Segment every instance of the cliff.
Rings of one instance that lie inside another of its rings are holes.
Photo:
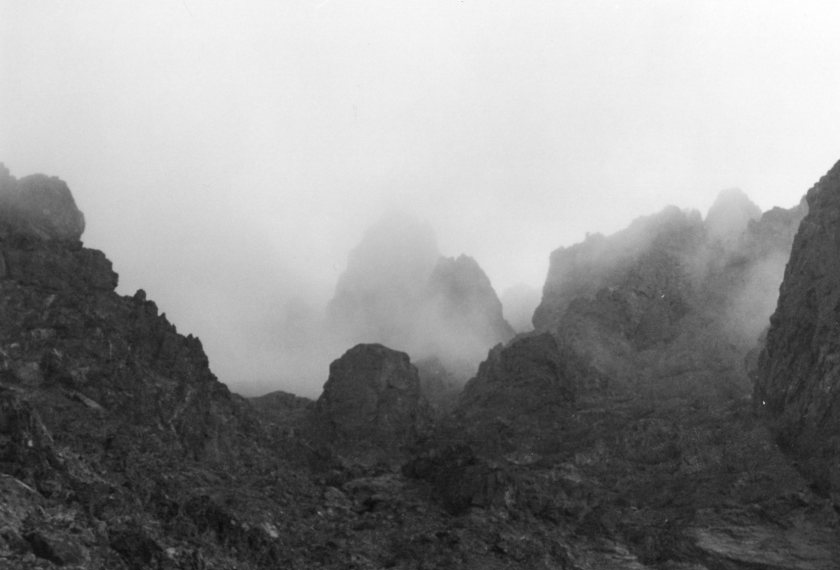
[[[823,492],[832,494],[836,505],[840,505],[840,348],[840,204],[840,163],[837,163],[807,194],[808,213],[799,226],[763,351],[760,356],[754,399],[755,406],[772,418],[781,443],[798,458],[803,469],[812,477]]]

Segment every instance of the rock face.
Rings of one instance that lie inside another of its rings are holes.
[[[691,303],[702,294],[721,302],[688,271],[672,271],[667,255],[636,256],[616,285],[570,301],[558,325],[494,349],[452,414],[440,413],[429,431],[417,373],[406,355],[378,345],[358,345],[336,362],[319,403],[278,392],[249,402],[233,394],[213,376],[198,339],[181,335],[142,291],[125,298],[113,292],[117,277],[102,254],[24,224],[0,207],[0,559],[0,568],[72,568],[76,570],[221,570],[385,568],[635,569],[772,568],[840,568],[840,520],[827,502],[812,491],[743,402],[728,400],[711,405],[640,391],[616,389],[602,381],[603,363],[641,364],[640,376],[662,368],[669,376],[697,374],[688,356],[705,363],[703,323],[716,321]],[[737,288],[754,250],[736,248],[710,276],[723,292]],[[438,362],[425,362],[426,381],[442,393],[451,390],[450,376]],[[685,314],[649,298],[660,278],[665,291],[689,302]],[[668,334],[648,333],[634,310],[647,304]]]
[[[36,174],[17,180],[12,176],[4,165],[0,164],[0,212],[2,225],[6,228],[6,232],[44,239],[78,241],[84,231],[85,223],[83,214],[76,206],[74,199],[66,183],[57,178]]]
[[[468,377],[493,345],[510,339],[515,333],[503,317],[501,304],[486,275],[475,260],[467,256],[448,258],[440,256],[430,227],[405,216],[396,216],[384,220],[370,229],[358,247],[351,253],[345,273],[340,277],[334,297],[328,306],[327,319],[329,328],[341,345],[376,342],[408,352],[416,360],[436,359],[452,373]]]
[[[693,398],[717,398],[722,395],[746,395],[752,388],[742,362],[768,323],[796,226],[805,212],[802,206],[789,210],[775,209],[756,219],[756,206],[739,191],[725,191],[719,197],[704,220],[695,212],[684,212],[672,207],[654,216],[639,219],[613,237],[593,236],[581,244],[554,251],[542,301],[533,318],[538,330],[549,331],[568,340],[577,351],[590,357],[596,368],[620,384],[639,390],[654,390],[657,394]]]
[[[428,427],[429,419],[428,405],[421,393],[420,381],[417,370],[411,363],[407,354],[376,344],[361,344],[351,349],[330,365],[330,373],[322,394],[316,402],[313,411],[313,421],[322,438],[338,445],[374,447],[392,451],[411,443]]]
[[[574,402],[578,393],[594,376],[593,371],[582,358],[547,333],[520,336],[506,346],[498,345],[489,354],[487,359],[480,365],[477,376],[470,380],[465,387],[456,411],[467,417],[487,416],[513,419],[519,417],[525,417],[547,409],[556,410]]]
[[[661,268],[653,268],[660,260],[651,256],[670,256],[677,262],[683,251],[692,249],[702,238],[702,220],[697,212],[684,212],[675,207],[669,207],[657,215],[641,218],[635,221],[626,229],[608,237],[598,234],[590,236],[583,242],[567,248],[561,248],[552,252],[541,304],[535,312],[533,321],[536,330],[547,330],[557,326],[570,303],[577,298],[592,299],[599,290],[619,286],[631,279],[630,287],[646,276],[643,268],[636,267],[640,262],[658,272]],[[657,276],[651,275],[652,283]]]
[[[801,459],[801,464],[823,491],[832,493],[836,504],[840,505],[840,224],[840,163],[838,163],[807,193],[808,213],[799,227],[781,288],[777,308],[773,315],[764,350],[761,355],[754,397],[754,404],[775,419],[781,442]]]
[[[212,548],[199,553],[188,546],[190,532],[167,527],[167,507],[180,511],[194,530],[209,523],[208,511],[223,509],[205,496],[191,473],[227,472],[234,478],[244,465],[255,465],[254,449],[266,443],[265,434],[244,401],[215,379],[198,338],[182,336],[141,290],[131,298],[116,294],[117,277],[103,253],[83,248],[79,240],[85,222],[64,182],[36,174],[16,182],[4,171],[0,204],[0,444],[0,478],[16,499],[0,509],[0,567],[40,567],[51,564],[86,568],[184,567],[175,560],[192,557],[197,565],[213,564]],[[223,520],[244,522],[250,515],[226,512]],[[232,544],[248,539],[244,533],[227,532]]]

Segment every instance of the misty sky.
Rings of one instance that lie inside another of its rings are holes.
[[[480,263],[499,292],[519,282],[542,286],[550,250],[582,240],[586,232],[612,232],[669,204],[707,210],[720,190],[739,186],[763,208],[792,205],[840,156],[840,10],[834,2],[728,1],[547,2],[431,1],[412,2],[151,0],[146,2],[0,0],[0,158],[17,178],[37,171],[66,179],[87,219],[86,245],[104,250],[121,276],[120,292],[129,294],[142,287],[180,329],[200,336],[220,379],[245,392],[279,388],[310,394],[321,389],[284,376],[274,348],[290,298],[320,306],[330,297],[348,254],[370,224],[395,207],[430,221],[444,255],[470,254]]]

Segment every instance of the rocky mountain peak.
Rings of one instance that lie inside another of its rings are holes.
[[[726,243],[732,243],[744,233],[750,221],[760,218],[762,213],[759,207],[740,189],[734,188],[720,192],[707,214],[704,223],[710,240]]]
[[[346,269],[339,278],[334,295],[327,308],[327,320],[332,331],[345,345],[363,342],[379,342],[402,349],[412,346],[411,322],[415,321],[417,306],[422,303],[425,284],[440,255],[431,227],[405,214],[390,214],[368,229],[361,241],[350,253]]]
[[[464,254],[456,258],[441,257],[428,279],[426,291],[426,309],[420,318],[421,328],[429,326],[433,334],[426,340],[430,353],[452,363],[459,358],[477,363],[494,344],[506,341],[514,336],[514,331],[504,318],[502,305],[488,277],[474,259]]]
[[[429,426],[429,407],[422,394],[418,372],[406,353],[393,350],[379,344],[358,344],[331,364],[329,377],[313,410],[313,424],[322,441],[347,446],[374,447],[393,451],[414,441],[420,432]]]
[[[632,222],[628,228],[607,237],[599,234],[588,236],[583,242],[553,251],[550,257],[549,271],[543,290],[543,299],[534,314],[533,322],[536,330],[548,330],[558,325],[571,302],[576,299],[593,299],[600,289],[619,287],[629,281],[637,284],[645,280],[650,282],[646,288],[656,288],[659,274],[679,272],[682,259],[696,249],[703,239],[704,231],[699,212],[687,211],[671,206],[654,215],[640,218]]]
[[[409,353],[417,361],[436,360],[451,371],[475,367],[493,345],[510,339],[514,332],[503,316],[501,304],[487,276],[475,260],[465,254],[455,258],[442,257],[438,252],[433,233],[428,225],[406,216],[393,215],[373,226],[349,256],[347,269],[341,276],[327,310],[328,326],[338,342],[344,345],[360,343],[380,343]]]
[[[32,237],[45,240],[79,241],[85,227],[84,216],[78,208],[66,183],[58,178],[37,174],[31,175],[18,180],[12,176],[4,165],[0,165],[0,233]]]
[[[0,373],[0,567],[93,570],[327,568],[739,568],[837,568],[840,555],[835,512],[809,489],[743,402],[721,393],[702,402],[681,388],[727,382],[733,358],[719,358],[730,343],[713,313],[696,310],[711,298],[718,313],[735,290],[756,291],[745,273],[761,255],[781,249],[796,213],[780,211],[749,224],[750,238],[701,282],[687,278],[688,252],[706,252],[700,216],[674,209],[629,228],[622,238],[599,237],[579,249],[565,310],[548,328],[494,347],[453,410],[445,405],[430,419],[419,376],[407,354],[371,342],[355,346],[334,362],[318,403],[279,392],[247,402],[215,379],[198,338],[181,335],[142,290],[127,298],[115,293],[116,276],[104,254],[87,249],[52,222],[19,216],[21,208],[5,197],[0,207]],[[428,324],[418,314],[472,321],[457,311],[464,304],[483,318],[497,314],[498,305],[478,264],[468,258],[441,260],[433,256],[421,280],[394,278],[418,296],[410,304],[411,325]],[[817,447],[803,459],[829,458],[838,438],[820,413],[831,414],[836,342],[830,342],[791,368],[783,402],[789,410],[806,394],[810,399],[790,434],[803,427]],[[828,239],[802,271],[817,280],[802,284],[802,314],[821,317],[807,341],[832,340],[831,304],[820,300],[833,291],[831,262],[821,271],[817,258],[837,259],[834,223],[840,214],[814,201],[816,234],[800,238],[803,252]],[[778,356],[812,325],[781,316],[775,324],[793,323],[785,342],[769,342],[768,353]],[[449,371],[432,358],[426,380],[450,395]],[[377,302],[378,287],[347,288]],[[811,387],[808,365],[829,374]],[[618,259],[615,272],[593,262]],[[3,187],[19,184],[0,168]],[[779,230],[779,241],[762,241]]]

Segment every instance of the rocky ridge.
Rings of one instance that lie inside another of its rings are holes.
[[[754,398],[755,406],[774,420],[774,426],[782,444],[796,456],[819,490],[831,496],[840,509],[840,351],[840,258],[840,163],[838,163],[807,193],[808,211],[797,232],[776,308],[759,362]]]
[[[533,316],[536,328],[565,338],[582,353],[588,355],[601,372],[637,391],[650,391],[682,397],[744,396],[751,392],[751,381],[742,363],[769,322],[795,229],[805,212],[801,205],[789,210],[775,209],[755,218],[756,207],[743,194],[731,191],[723,192],[704,220],[697,212],[686,212],[670,207],[655,215],[634,221],[629,228],[609,237],[591,236],[582,244],[554,251],[542,303]]]
[[[319,403],[278,393],[247,401],[231,393],[213,376],[198,339],[181,336],[142,291],[124,298],[113,291],[117,278],[103,254],[85,249],[79,242],[21,230],[31,223],[15,221],[0,230],[0,249],[6,268],[0,283],[0,567],[101,569],[344,568],[488,568],[716,570],[765,568],[832,569],[840,558],[837,514],[775,445],[772,434],[749,410],[749,403],[716,390],[712,397],[643,391],[604,363],[646,363],[650,371],[673,349],[671,372],[684,370],[686,386],[699,384],[685,371],[683,327],[710,317],[694,309],[703,280],[669,265],[691,248],[674,248],[632,258],[616,286],[598,276],[599,289],[569,297],[561,322],[494,348],[455,403],[429,420],[418,388],[423,382],[406,355],[382,346],[360,344],[336,361]],[[721,283],[741,283],[739,268],[753,266],[747,246],[710,274]],[[665,289],[688,305],[656,299],[649,275],[665,276]],[[379,438],[380,457],[355,452],[360,438]],[[642,325],[649,309],[654,323],[675,323],[666,333]],[[595,333],[610,341],[600,352],[586,350]],[[698,227],[673,213],[666,215],[673,227]],[[624,325],[619,335],[601,326],[611,321]],[[744,240],[761,252],[765,242]],[[356,416],[350,406],[372,412]]]

